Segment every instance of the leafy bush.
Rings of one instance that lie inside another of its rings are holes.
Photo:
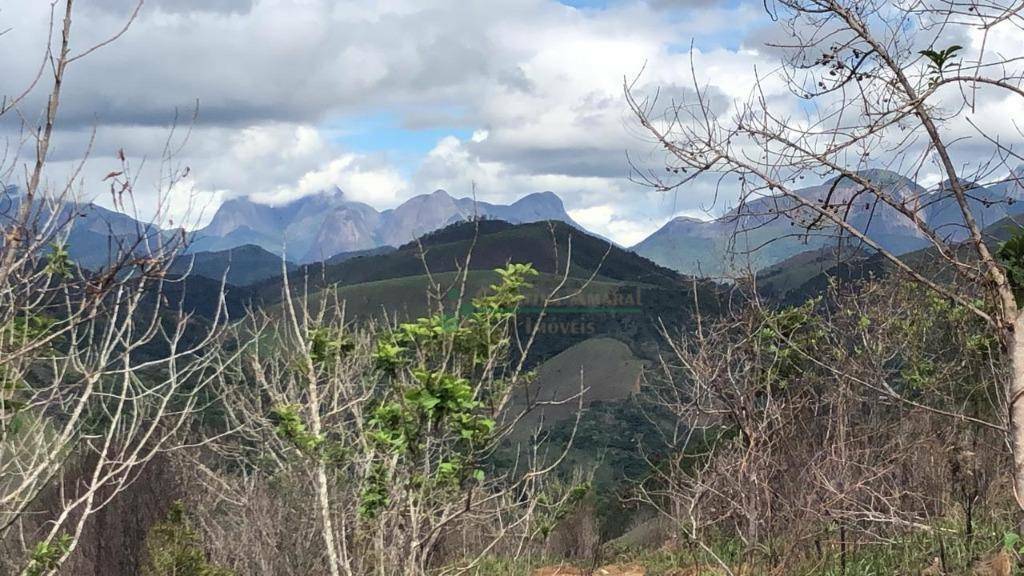
[[[198,534],[190,527],[185,511],[184,505],[179,501],[174,503],[164,521],[156,524],[150,529],[145,542],[146,559],[141,572],[143,576],[233,576],[234,572],[208,562]]]

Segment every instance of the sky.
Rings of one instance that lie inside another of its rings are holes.
[[[350,198],[384,209],[441,187],[457,198],[474,194],[483,201],[509,203],[528,193],[550,190],[561,196],[571,216],[585,227],[625,245],[634,245],[674,216],[708,217],[724,209],[713,185],[696,183],[683,193],[664,194],[629,181],[629,158],[642,165],[663,166],[664,158],[644,136],[623,99],[623,80],[636,78],[640,93],[686,94],[692,84],[690,67],[724,102],[748,97],[756,71],[774,66],[762,40],[771,24],[758,0],[172,0],[147,0],[133,25],[116,42],[75,63],[68,73],[52,158],[54,182],[73,170],[87,149],[90,156],[77,181],[82,195],[110,204],[103,176],[118,168],[117,153],[123,148],[137,174],[136,201],[145,213],[167,184],[161,168],[188,166],[188,175],[169,194],[168,215],[189,226],[202,225],[225,199],[244,195],[275,204],[337,186]],[[33,77],[44,53],[49,18],[48,1],[14,0],[0,4],[0,93],[13,94]],[[73,28],[72,48],[86,47],[121,29],[136,0],[79,0]],[[8,151],[26,147],[17,119],[12,115],[0,122],[0,134]],[[21,118],[33,121],[45,103],[45,90],[39,88],[20,106]],[[160,162],[169,137],[176,151],[169,165]]]

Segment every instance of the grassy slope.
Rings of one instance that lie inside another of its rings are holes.
[[[358,318],[381,317],[386,313],[387,317],[408,320],[428,314],[427,295],[431,280],[442,288],[444,301],[448,310],[455,310],[461,289],[461,275],[455,272],[445,272],[428,276],[423,274],[362,283],[353,285],[343,285],[326,289],[321,293],[321,297],[338,298],[346,303],[346,316],[354,319]],[[584,286],[584,281],[573,277],[566,284],[561,293],[573,292],[583,288],[583,295],[603,295],[623,286],[643,287],[643,284],[602,280],[595,280]],[[464,301],[468,302],[475,296],[485,293],[490,285],[498,280],[497,274],[488,270],[472,270],[466,276]],[[542,274],[532,280],[533,287],[527,294],[527,302],[532,304],[556,288],[561,278],[551,274]]]
[[[783,301],[791,291],[798,289],[809,281],[841,265],[852,266],[865,261],[870,256],[863,251],[849,248],[837,251],[835,247],[825,247],[798,254],[758,272],[756,277],[759,294]]]
[[[584,341],[569,348],[549,359],[538,368],[536,380],[530,384],[529,389],[516,399],[516,406],[521,407],[526,405],[527,398],[535,402],[560,402],[579,394],[582,386],[585,391],[583,397],[585,407],[596,401],[617,401],[627,398],[638,389],[639,378],[644,368],[644,361],[635,356],[628,346],[619,340],[607,337],[596,337]],[[544,407],[532,413],[521,422],[523,430],[530,431],[539,423],[552,424],[569,418],[575,414],[578,404],[573,400],[567,403]]]

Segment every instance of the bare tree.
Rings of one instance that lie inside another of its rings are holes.
[[[172,159],[179,143],[172,131],[160,162],[166,175],[153,224],[137,224],[130,230],[110,228],[109,261],[98,269],[84,270],[73,262],[66,246],[74,225],[90,207],[76,197],[77,186],[110,186],[119,210],[131,212],[136,173],[123,151],[118,153],[118,164],[104,182],[82,182],[80,175],[89,149],[64,181],[47,170],[67,69],[124,34],[143,6],[140,0],[121,29],[99,43],[76,50],[72,38],[73,0],[52,1],[50,34],[38,72],[21,93],[2,97],[0,117],[18,116],[23,140],[7,146],[0,171],[5,212],[0,215],[3,237],[0,249],[0,547],[3,569],[33,575],[56,573],[73,553],[90,518],[120,494],[156,454],[179,446],[192,413],[201,408],[200,394],[213,375],[210,349],[225,318],[221,312],[201,329],[180,300],[170,306],[163,289],[184,279],[168,276],[169,267],[183,240],[182,235],[161,230],[170,190],[182,175]],[[50,89],[37,124],[24,109],[35,90],[49,83]],[[28,144],[33,153],[23,162],[19,153]],[[24,169],[24,181],[12,179]]]
[[[655,98],[642,98],[632,83],[625,85],[628,103],[644,128],[668,154],[671,182],[652,172],[637,172],[644,181],[663,190],[685,190],[685,185],[706,173],[730,174],[739,181],[739,208],[757,216],[746,226],[758,226],[768,219],[785,218],[813,234],[830,234],[874,251],[909,278],[964,307],[987,323],[1007,351],[1009,369],[1004,386],[1007,438],[1012,449],[1014,485],[1018,506],[1024,510],[1024,319],[1013,294],[1018,287],[986,240],[977,212],[989,201],[974,197],[975,182],[991,183],[1020,177],[1013,169],[1022,159],[1012,142],[1020,140],[1020,129],[1009,125],[1010,136],[991,134],[972,120],[971,113],[996,98],[1019,103],[1024,95],[1022,55],[989,49],[990,38],[1000,34],[1020,34],[1022,2],[835,0],[776,0],[765,5],[784,40],[768,46],[769,53],[779,55],[780,67],[766,74],[759,71],[750,97],[730,112],[694,74],[692,97],[663,107]],[[935,265],[904,260],[875,236],[867,222],[883,216],[896,219],[920,237],[951,270],[956,282],[941,281],[929,269]],[[933,165],[945,182],[936,190],[924,190],[909,181]],[[927,221],[927,207],[946,202],[957,216],[953,224]],[[785,83],[790,99],[769,94],[770,83]],[[798,188],[804,177],[827,181],[820,187]],[[969,51],[956,44],[967,36],[973,45]],[[868,170],[881,167],[890,169],[894,174]]]
[[[673,348],[662,363],[664,378],[653,382],[649,390],[658,403],[676,416],[675,428],[665,429],[672,456],[652,464],[653,474],[639,486],[638,498],[662,514],[676,530],[679,546],[695,548],[694,559],[734,573],[741,565],[779,567],[783,573],[820,573],[829,564],[843,572],[862,544],[899,541],[914,532],[948,538],[969,552],[961,561],[981,552],[972,538],[977,522],[1005,523],[1009,489],[992,489],[994,472],[1007,464],[1007,451],[1001,448],[1005,430],[993,419],[1003,405],[999,393],[999,346],[987,336],[985,324],[963,308],[934,297],[917,286],[871,281],[852,289],[832,290],[829,298],[777,311],[754,302],[720,318],[702,320],[696,333],[670,339]],[[951,517],[964,522],[959,532],[942,526]],[[730,555],[730,542],[742,541],[742,556]],[[913,563],[922,560],[900,551],[898,561]]]

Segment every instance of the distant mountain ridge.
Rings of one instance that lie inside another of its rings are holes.
[[[241,271],[232,271],[231,278],[245,285],[266,276],[272,269],[279,273],[283,252],[289,265],[342,259],[354,256],[386,252],[446,226],[476,218],[506,221],[515,224],[554,220],[584,230],[568,215],[560,198],[551,191],[529,194],[508,205],[494,204],[467,198],[455,199],[442,190],[412,198],[397,207],[379,212],[369,205],[347,199],[342,191],[336,188],[277,206],[259,203],[245,197],[230,199],[222,204],[208,225],[189,234],[178,228],[166,229],[94,203],[71,201],[38,205],[39,216],[45,220],[54,210],[54,218],[69,226],[61,234],[67,234],[68,251],[79,265],[94,270],[106,266],[119,248],[135,244],[141,236],[145,240],[134,249],[145,253],[146,243],[155,247],[158,242],[187,240],[186,255],[203,255],[197,260],[179,257],[174,270],[193,268],[220,279],[222,269],[227,262],[246,262],[259,269],[251,275]],[[13,185],[0,189],[0,216],[14,217],[21,199],[19,189]]]
[[[675,218],[631,249],[637,253],[686,275],[720,276],[759,270],[778,264],[800,253],[836,245],[836,228],[807,209],[794,210],[795,202],[778,196],[755,199],[715,220],[707,221],[685,217]],[[803,198],[832,205],[850,205],[846,220],[882,247],[897,254],[904,254],[928,245],[927,241],[910,221],[897,210],[862,192],[861,186],[848,179],[834,179],[798,191]],[[960,210],[947,181],[928,190],[900,174],[884,170],[868,170],[860,173],[868,180],[886,189],[893,198],[911,208],[943,238],[955,242],[967,238]],[[1024,197],[1024,190],[1016,180],[1010,180],[989,186],[964,181],[969,205],[982,229],[1008,216],[1024,213],[1024,203],[1016,202]],[[851,238],[847,242],[854,249],[870,249]]]
[[[520,224],[557,220],[579,230],[586,231],[569,216],[560,198],[550,191],[530,194],[507,206],[451,196],[442,190],[413,197],[395,208],[379,211],[364,203],[351,200],[336,188],[279,205],[262,204],[244,196],[224,202],[206,227],[187,234],[180,229],[164,229],[92,203],[69,202],[58,205],[60,219],[73,223],[68,238],[68,252],[83,268],[97,269],[106,265],[120,247],[144,252],[147,244],[188,238],[188,254],[210,253],[195,261],[183,259],[176,265],[184,269],[189,261],[195,270],[220,280],[225,263],[234,262],[229,281],[245,285],[280,273],[282,254],[288,266],[342,259],[397,248],[447,226],[476,218]],[[795,210],[784,198],[764,197],[751,200],[711,222],[683,216],[672,220],[630,250],[662,266],[690,276],[721,277],[762,270],[780,264],[801,253],[835,246],[835,230],[808,210]],[[805,198],[837,205],[851,202],[847,220],[885,248],[899,255],[928,246],[928,242],[897,209],[869,199],[853,181],[835,179],[799,190]],[[946,182],[927,189],[901,175],[883,170],[862,171],[864,177],[887,188],[897,200],[913,208],[940,235],[955,243],[966,238],[959,207]],[[983,229],[1006,217],[1024,213],[1024,165],[1002,181],[985,185],[964,181],[969,204]],[[0,215],[15,211],[20,198],[16,187],[9,186],[0,191]],[[855,250],[870,250],[854,240],[846,243]],[[235,269],[243,261],[252,266],[252,273]],[[145,238],[141,245],[129,246],[140,236]]]
[[[157,225],[140,221],[125,213],[108,209],[91,202],[67,202],[40,202],[33,206],[32,226],[44,226],[49,221],[51,227],[58,229],[58,236],[66,239],[67,249],[72,259],[84,268],[94,270],[104,267],[123,252],[142,254],[161,245],[172,245],[180,241],[182,232],[178,229],[162,229]],[[8,186],[0,191],[0,218],[13,219],[17,213],[22,199],[21,193],[16,186]]]
[[[361,251],[387,246],[399,246],[437,229],[475,217],[504,220],[513,223],[528,223],[547,220],[562,221],[580,229],[566,211],[560,198],[550,191],[530,194],[509,205],[492,204],[468,198],[454,198],[443,190],[413,197],[395,208],[379,211],[364,203],[349,200],[340,189],[336,188],[276,206],[256,202],[247,197],[231,199],[222,204],[209,224],[193,234],[190,252],[220,251],[248,244],[259,246],[273,253],[285,253],[289,261],[304,263],[326,260],[340,253]]]
[[[293,271],[297,265],[282,260],[280,256],[271,253],[258,246],[248,244],[226,250],[202,252],[178,255],[172,262],[169,270],[172,274],[200,276],[214,280],[222,280],[236,286],[246,286],[281,275],[285,271]]]

